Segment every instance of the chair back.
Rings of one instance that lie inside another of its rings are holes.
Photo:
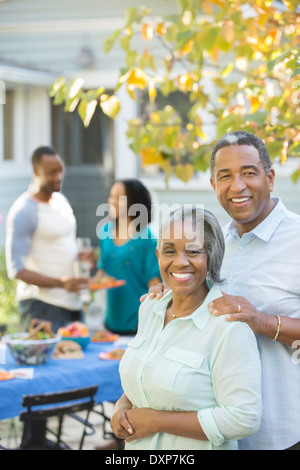
[[[22,406],[28,408],[21,412],[19,419],[24,422],[24,430],[29,423],[38,420],[43,420],[55,416],[59,417],[59,428],[56,433],[48,429],[48,431],[57,436],[57,448],[62,442],[66,448],[71,448],[61,440],[62,426],[62,422],[65,415],[68,415],[80,422],[84,425],[83,433],[80,442],[80,450],[84,439],[87,434],[86,427],[93,429],[93,427],[88,421],[89,414],[92,410],[95,404],[94,397],[98,388],[97,384],[89,387],[73,389],[64,391],[34,395],[27,395],[23,396]],[[76,415],[77,412],[87,410],[86,418],[83,419]],[[26,439],[22,439],[24,449],[26,446]],[[92,434],[96,431],[93,430]]]

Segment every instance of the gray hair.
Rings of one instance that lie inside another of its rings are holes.
[[[160,253],[162,242],[162,235],[165,229],[171,226],[177,221],[186,221],[191,222],[195,228],[196,234],[199,233],[200,237],[203,237],[203,231],[204,233],[204,242],[208,258],[208,278],[214,283],[222,283],[223,281],[220,277],[220,272],[225,250],[225,245],[222,230],[215,216],[210,212],[203,209],[190,207],[188,208],[183,207],[171,213],[168,219],[160,227],[157,245],[158,250]]]
[[[246,131],[241,130],[239,131],[234,131],[226,134],[221,138],[217,142],[213,148],[211,155],[210,162],[210,168],[211,178],[214,178],[214,172],[215,158],[217,151],[227,146],[234,145],[246,145],[255,147],[257,150],[265,172],[267,176],[270,172],[271,166],[271,162],[269,154],[267,149],[264,143],[255,135],[251,133]]]

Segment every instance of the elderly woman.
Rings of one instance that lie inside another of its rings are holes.
[[[261,408],[260,379],[261,374],[259,355],[254,334],[245,323],[228,323],[224,318],[210,315],[208,305],[210,301],[222,295],[214,283],[220,282],[219,274],[224,252],[224,243],[221,229],[216,219],[210,212],[199,209],[178,210],[161,229],[157,249],[157,255],[162,279],[171,289],[161,300],[145,300],[140,306],[138,331],[121,360],[120,371],[124,393],[116,405],[111,424],[115,436],[125,439],[125,449],[172,450],[184,449],[229,450],[237,449],[237,440],[255,433],[260,425]]]

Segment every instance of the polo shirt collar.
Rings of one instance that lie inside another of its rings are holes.
[[[275,206],[268,216],[258,225],[249,233],[265,241],[269,241],[269,240],[278,226],[287,215],[287,210],[280,198],[271,198],[275,202]],[[236,224],[233,219],[229,224],[227,233],[225,234],[225,238],[229,235],[236,237],[238,237],[238,234]]]

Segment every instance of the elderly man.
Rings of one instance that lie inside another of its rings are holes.
[[[299,384],[300,380],[300,365],[294,363],[293,358],[297,342],[300,338],[300,216],[288,211],[280,199],[271,198],[275,176],[266,147],[254,134],[236,131],[228,134],[218,141],[211,154],[211,183],[222,206],[233,219],[224,229],[226,249],[222,269],[222,276],[227,280],[223,288],[227,295],[211,303],[211,313],[217,315],[226,313],[228,321],[245,321],[256,334],[261,357],[262,367],[263,419],[259,432],[241,443],[241,449],[285,449],[290,447],[299,448],[300,434],[299,426],[300,406]]]
[[[287,210],[280,198],[271,198],[275,174],[266,148],[263,142],[253,134],[243,131],[234,131],[221,138],[214,147],[211,156],[211,183],[219,202],[233,220],[224,227],[225,251],[221,274],[225,281],[222,287],[225,296],[213,301],[210,306],[210,312],[214,315],[226,315],[227,321],[242,321],[247,323],[256,334],[262,365],[262,379],[263,413],[260,430],[254,435],[240,442],[240,449],[259,450],[281,450],[285,449],[300,450],[300,431],[299,427],[300,405],[299,385],[300,381],[300,367],[296,348],[300,343],[300,216]],[[162,296],[161,285],[149,291],[151,296]]]

